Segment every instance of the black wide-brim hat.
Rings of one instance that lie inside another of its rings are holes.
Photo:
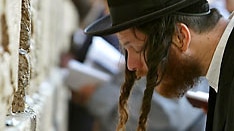
[[[107,0],[110,12],[110,14],[97,20],[96,21],[85,28],[84,32],[89,35],[98,35],[96,36],[107,35],[112,34],[128,28],[133,26],[139,24],[153,20],[158,18],[164,15],[174,12],[178,12],[186,14],[191,14],[195,13],[200,14],[209,12],[209,6],[207,1],[205,0]]]

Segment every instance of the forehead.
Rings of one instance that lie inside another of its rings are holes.
[[[145,41],[146,37],[147,36],[143,33],[137,30],[133,29],[128,29],[117,33],[117,36],[119,40],[122,45],[129,43],[134,43],[138,41]]]

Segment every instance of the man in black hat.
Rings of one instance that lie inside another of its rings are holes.
[[[230,131],[234,130],[234,115],[233,111],[234,107],[234,44],[231,42],[234,41],[234,31],[233,33],[234,20],[231,16],[228,20],[223,18],[219,12],[215,9],[210,9],[207,0],[108,0],[110,15],[109,15],[98,20],[86,28],[85,31],[87,34],[98,35],[104,35],[117,33],[120,42],[125,52],[126,60],[125,81],[121,89],[121,94],[119,100],[119,112],[120,116],[117,130],[125,130],[125,125],[128,119],[127,102],[133,84],[135,80],[143,76],[147,76],[147,82],[145,90],[137,129],[141,131],[146,129],[147,116],[150,110],[150,103],[152,98],[152,94],[155,89],[163,95],[170,97],[177,97],[183,95],[192,85],[196,84],[199,77],[204,75],[208,79],[210,86],[210,92],[208,109],[208,114],[206,131]]]

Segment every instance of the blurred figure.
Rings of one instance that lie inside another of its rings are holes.
[[[72,1],[74,5],[77,10],[77,12],[79,16],[79,27],[83,29],[83,28],[89,24],[94,20],[95,20],[102,15],[105,8],[105,6],[104,6],[102,1],[100,0],[70,0]]]
[[[232,0],[225,0],[226,4],[226,8],[229,12],[233,12],[234,8],[234,1]]]
[[[63,67],[67,67],[67,65],[70,59],[74,59],[78,61],[83,63],[86,59],[87,53],[90,47],[93,42],[93,36],[85,35],[83,32],[83,28],[89,24],[93,21],[101,17],[106,13],[104,1],[102,0],[72,0],[73,3],[76,8],[78,17],[79,18],[78,22],[78,27],[77,29],[73,34],[71,38],[71,45],[69,51],[64,53],[61,55],[61,59],[60,66]],[[79,131],[92,131],[95,126],[95,121],[94,117],[90,114],[84,106],[81,101],[83,101],[82,95],[78,92],[74,90],[71,89],[71,98],[69,102],[69,113],[68,130],[71,131],[77,131],[79,128]],[[118,49],[119,47],[118,38],[113,35],[110,35],[102,37],[114,47]],[[83,92],[93,92],[91,91],[95,89],[82,88]],[[79,102],[76,101],[78,100]]]
[[[210,6],[210,8],[217,8],[224,17],[227,18],[231,15],[229,14],[232,13],[234,9],[234,1],[232,0],[209,0]]]
[[[72,1],[76,8],[78,17],[78,22],[80,23],[77,23],[78,28],[77,29],[74,33],[71,38],[70,48],[69,51],[63,54],[62,53],[60,66],[62,67],[66,67],[70,59],[75,59],[78,61],[83,62],[85,59],[88,50],[92,42],[92,36],[84,35],[83,31],[82,30],[89,22],[95,20],[101,16],[103,15],[104,7],[101,3],[95,0],[72,0]],[[74,90],[70,90],[71,92],[71,98],[69,101],[68,127],[68,131],[93,131],[95,120],[93,117],[81,103],[77,103],[76,101],[77,97],[79,97]]]

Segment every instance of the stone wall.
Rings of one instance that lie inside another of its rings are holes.
[[[77,19],[74,8],[69,0],[0,0],[0,73],[0,130],[19,131],[62,131],[66,130],[67,100],[69,94],[66,88],[63,84],[62,77],[62,73],[59,67],[59,57],[62,52],[68,50],[69,46],[70,35],[76,27],[77,23]]]

